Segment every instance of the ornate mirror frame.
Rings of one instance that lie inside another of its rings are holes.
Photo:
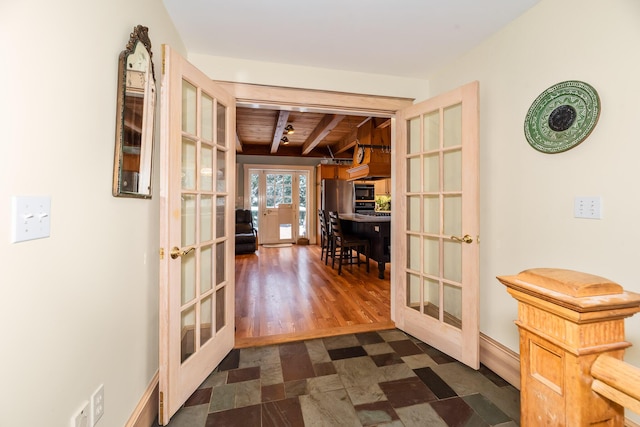
[[[156,90],[156,86],[150,39],[148,35],[148,28],[138,24],[134,29],[126,46],[119,56],[118,72],[116,126],[113,184],[113,197],[151,198],[151,181]]]

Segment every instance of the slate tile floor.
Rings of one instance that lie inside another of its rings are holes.
[[[435,349],[398,330],[386,330],[268,346],[233,350],[205,381],[171,420],[169,427],[256,426],[272,427],[293,426],[415,426],[453,427],[517,426],[519,422],[519,391],[485,367],[475,371],[457,362]]]

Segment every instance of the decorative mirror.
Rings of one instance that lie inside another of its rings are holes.
[[[113,185],[113,195],[119,197],[151,198],[151,178],[156,89],[151,47],[147,27],[139,25],[134,28],[126,47],[119,55],[115,150]]]

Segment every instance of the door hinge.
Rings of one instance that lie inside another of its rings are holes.
[[[164,425],[164,396],[163,392],[160,392],[159,395],[159,423],[160,425]]]
[[[164,248],[160,248],[159,250],[160,260],[163,260],[164,258]]]

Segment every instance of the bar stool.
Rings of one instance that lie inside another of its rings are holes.
[[[338,274],[341,275],[342,266],[344,262],[348,260],[349,265],[353,264],[354,258],[352,255],[353,250],[356,249],[357,265],[359,266],[361,261],[360,256],[363,250],[366,257],[366,271],[369,272],[369,263],[370,245],[368,240],[355,236],[343,234],[340,220],[337,212],[329,212],[332,235],[332,268],[334,268],[334,264],[337,256],[339,259]]]
[[[321,229],[321,261],[324,257],[326,266],[328,263],[328,258],[332,252],[332,237],[331,228],[329,223],[328,212],[327,212],[319,208],[318,212]]]

